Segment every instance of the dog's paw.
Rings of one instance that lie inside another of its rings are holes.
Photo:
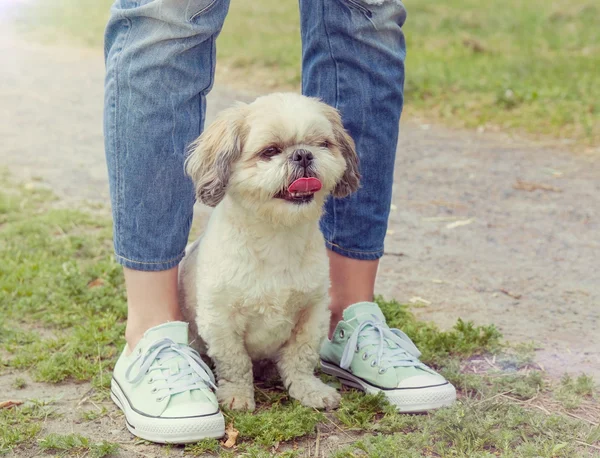
[[[288,390],[291,397],[295,398],[302,404],[306,406],[321,409],[332,409],[337,407],[341,399],[341,396],[336,389],[325,384],[315,377],[315,378],[292,382]]]
[[[249,386],[245,384],[235,384],[227,382],[225,383],[220,383],[217,390],[217,397],[221,405],[226,408],[233,410],[246,410],[251,411],[255,410],[254,390],[252,385]]]

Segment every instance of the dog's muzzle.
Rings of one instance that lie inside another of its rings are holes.
[[[314,198],[314,194],[322,188],[322,183],[315,175],[313,168],[314,158],[312,152],[304,149],[299,149],[294,151],[290,159],[292,167],[291,181],[287,190],[281,191],[274,197],[283,199],[298,204],[311,202]]]

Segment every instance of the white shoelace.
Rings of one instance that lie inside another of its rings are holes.
[[[377,345],[377,359],[373,361],[372,365],[380,367],[380,372],[383,373],[390,367],[427,367],[418,360],[421,353],[411,340],[405,333],[398,329],[391,329],[384,323],[378,320],[368,320],[360,324],[354,331],[348,340],[344,349],[339,367],[349,370],[355,352],[359,353],[361,349],[371,345]],[[362,356],[365,360],[375,353],[366,353]],[[361,337],[360,345],[358,342],[359,337]]]
[[[164,396],[156,399],[160,401],[167,395],[172,395],[206,387],[216,390],[215,380],[211,371],[201,358],[197,352],[188,346],[179,344],[168,338],[164,338],[153,343],[144,353],[140,353],[127,369],[125,376],[128,382],[134,384],[143,379],[148,372],[153,373],[149,381],[150,384],[161,380],[167,382],[153,389],[153,394],[163,390],[169,390]],[[178,369],[174,374],[165,363],[177,357]],[[139,370],[135,376],[131,374],[140,360]],[[153,366],[155,360],[160,362]]]

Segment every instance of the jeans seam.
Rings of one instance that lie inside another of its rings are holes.
[[[128,17],[121,16],[126,22],[128,27],[127,32],[121,41],[118,51],[118,58],[113,68],[113,72],[115,80],[115,100],[113,122],[113,131],[115,134],[114,147],[116,175],[115,179],[116,195],[116,213],[117,217],[115,221],[115,235],[120,246],[122,242],[121,226],[122,212],[122,202],[124,193],[122,188],[123,184],[122,170],[119,151],[120,143],[120,137],[117,133],[118,102],[120,99],[119,73],[118,69],[122,60],[122,51],[130,35],[132,23]]]
[[[339,249],[350,253],[365,254],[375,254],[382,253],[384,249],[371,251],[359,250],[353,250],[347,249],[337,244],[330,241],[330,240],[326,239],[326,243],[332,246],[339,248]]]
[[[329,52],[331,58],[334,63],[335,73],[335,103],[334,105],[336,109],[339,109],[339,73],[338,63],[334,56],[331,41],[330,34],[328,28],[327,21],[325,18],[326,13],[325,10],[325,4],[327,0],[322,1],[322,11],[324,28],[328,46]],[[333,212],[333,229],[331,234],[331,238],[335,240],[337,228],[337,207],[335,198],[331,197],[331,204]]]
[[[182,254],[180,254],[176,257],[168,260],[162,261],[152,262],[136,261],[115,253],[116,257],[132,263],[143,265],[151,265],[168,264],[173,262],[176,261],[182,257]]]
[[[207,12],[214,7],[218,0],[212,0],[212,2],[203,8],[199,11],[195,13],[188,19],[187,19],[189,23],[194,23],[195,20],[202,15]]]

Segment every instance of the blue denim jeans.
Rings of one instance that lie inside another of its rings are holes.
[[[194,191],[190,179],[183,174],[186,148],[203,130],[207,94],[212,87],[215,65],[215,42],[228,12],[229,0],[115,0],[105,35],[106,73],[104,131],[114,224],[114,243],[117,260],[124,266],[138,270],[165,270],[176,266],[183,256],[193,215]],[[361,164],[361,189],[346,199],[328,199],[321,222],[328,249],[353,259],[374,260],[382,256],[391,200],[394,164],[403,99],[405,44],[401,28],[407,14],[400,0],[300,0],[302,52],[302,90],[304,94],[318,97],[340,110],[346,128],[355,140]]]

